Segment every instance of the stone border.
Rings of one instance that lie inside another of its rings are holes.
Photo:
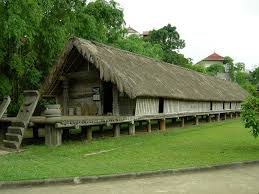
[[[106,175],[94,176],[68,177],[70,178],[45,179],[34,180],[14,181],[0,181],[0,189],[7,189],[14,188],[42,186],[55,185],[60,185],[69,184],[73,185],[87,183],[91,183],[109,181],[113,181],[125,179],[132,179],[152,177],[157,176],[176,175],[192,173],[210,171],[223,169],[227,169],[236,168],[247,165],[252,165],[259,164],[259,160],[252,160],[250,161],[236,162],[223,164],[206,166],[202,167],[195,167],[175,169],[161,170],[155,171],[137,172],[121,174]]]

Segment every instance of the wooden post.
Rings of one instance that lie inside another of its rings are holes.
[[[135,135],[135,123],[133,122],[129,124],[129,135]]]
[[[185,125],[185,118],[183,116],[181,119],[181,127],[184,127]]]
[[[235,116],[236,120],[238,117],[238,113],[236,111]]]
[[[197,115],[195,118],[195,125],[199,125],[199,117]]]
[[[62,84],[63,92],[63,115],[68,115],[68,105],[69,99],[68,90],[69,86],[68,84],[68,80],[63,80]]]
[[[103,127],[105,126],[101,125],[99,127],[100,132],[102,137],[104,137],[104,131]]]
[[[230,119],[233,119],[233,113],[230,113]]]
[[[116,85],[113,84],[112,89],[113,101],[112,106],[113,110],[111,111],[113,111],[113,115],[118,116],[119,114],[119,104],[118,100],[119,96],[118,91]]]
[[[90,142],[91,142],[93,138],[92,135],[92,127],[89,126],[87,129],[87,141]]]
[[[208,115],[208,122],[211,123],[212,119],[211,120],[211,115]]]
[[[216,117],[217,122],[221,121],[220,120],[220,114],[217,114]]]
[[[114,133],[114,137],[119,137],[120,135],[120,124],[118,123],[116,124],[114,124],[113,127]]]
[[[160,119],[159,122],[159,127],[160,125],[159,129],[162,131],[165,131],[166,129],[166,119]]]
[[[224,116],[224,120],[227,120],[227,113],[225,113]]]
[[[147,121],[148,125],[147,128],[147,132],[150,133],[152,132],[152,129],[151,120],[149,120]]]
[[[45,125],[45,144],[51,147],[53,147],[60,146],[62,143],[62,130],[60,129],[55,128],[55,126],[53,125]]]

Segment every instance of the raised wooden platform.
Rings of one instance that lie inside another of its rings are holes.
[[[82,127],[82,133],[85,133],[87,139],[90,141],[92,140],[92,133],[91,126],[113,126],[114,132],[114,136],[117,137],[120,135],[120,124],[127,123],[129,124],[129,134],[134,135],[135,133],[135,122],[147,121],[148,125],[148,132],[151,132],[151,120],[159,120],[159,127],[162,131],[166,130],[166,119],[180,119],[182,128],[187,118],[194,118],[194,124],[198,125],[200,117],[206,117],[208,122],[212,122],[211,121],[213,117],[215,121],[223,120],[227,120],[227,114],[231,118],[239,116],[240,110],[226,110],[224,111],[197,112],[192,112],[176,114],[160,114],[156,115],[134,116],[69,116],[53,117],[49,118],[42,116],[35,116],[31,118],[28,127],[34,129],[41,128],[45,128],[46,132],[45,141],[47,145],[52,146],[56,146],[61,145],[62,141],[62,131],[68,129],[78,128]],[[7,118],[0,118],[0,125],[5,127],[0,128],[0,140],[2,132],[11,122],[15,122],[15,118],[9,117]]]

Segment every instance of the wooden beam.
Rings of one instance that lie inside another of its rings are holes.
[[[70,79],[84,79],[91,80],[97,77],[96,76],[96,75],[89,71],[81,71],[79,72],[73,72],[66,74],[66,77]]]

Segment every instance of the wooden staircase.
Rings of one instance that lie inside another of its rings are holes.
[[[18,150],[20,147],[24,136],[25,130],[27,127],[39,100],[39,92],[35,90],[27,90],[29,91],[24,91],[24,100],[23,104],[20,109],[15,120],[10,124],[12,125],[8,127],[7,132],[5,135],[4,145],[6,148],[10,148]]]

